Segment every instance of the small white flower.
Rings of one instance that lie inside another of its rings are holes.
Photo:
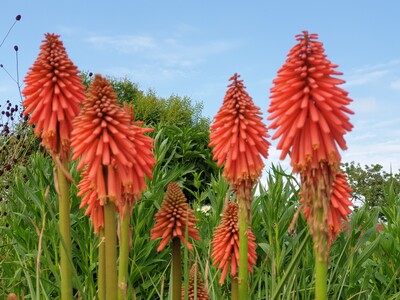
[[[201,211],[208,216],[211,209],[211,205],[205,205],[201,207]]]

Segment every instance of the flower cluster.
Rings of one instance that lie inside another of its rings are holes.
[[[117,97],[110,83],[102,76],[97,74],[94,79],[89,89],[87,98],[80,113],[73,122],[73,130],[71,136],[71,144],[73,148],[73,160],[80,158],[77,168],[79,170],[86,169],[82,174],[84,182],[79,186],[83,188],[79,193],[86,195],[83,202],[91,207],[98,207],[97,201],[102,205],[106,199],[115,203],[120,213],[125,214],[127,210],[126,206],[131,206],[132,202],[140,199],[142,193],[146,188],[145,176],[152,179],[152,169],[155,163],[155,159],[152,152],[153,146],[153,140],[143,134],[149,130],[138,126],[133,120],[133,115],[129,107],[122,108],[117,102]],[[93,189],[97,195],[91,194]]]
[[[190,209],[185,196],[182,190],[176,182],[174,182],[169,184],[159,211],[155,215],[156,224],[151,232],[151,240],[162,238],[161,242],[157,250],[159,252],[163,250],[170,240],[174,238],[179,238],[186,245],[190,251],[194,248],[186,238],[186,234],[196,240],[200,240],[197,229],[195,228],[195,224],[198,220],[194,217],[194,211]]]
[[[318,169],[320,161],[327,161],[331,165],[337,165],[341,158],[338,150],[338,146],[343,150],[347,148],[343,135],[353,127],[347,115],[354,113],[346,107],[352,100],[348,96],[348,92],[336,86],[344,83],[345,81],[332,76],[343,74],[334,70],[337,66],[329,61],[324,53],[323,44],[317,40],[318,36],[304,31],[295,37],[299,42],[290,50],[287,60],[278,72],[277,78],[273,80],[274,85],[271,89],[271,102],[268,110],[270,114],[267,120],[273,120],[269,127],[276,130],[273,139],[280,138],[277,148],[282,150],[281,159],[284,159],[289,152],[294,173],[302,172],[306,169]]]
[[[26,86],[21,93],[26,97],[22,104],[25,106],[25,115],[30,114],[29,124],[36,124],[34,132],[40,138],[43,145],[51,151],[52,155],[60,154],[60,159],[64,160],[69,158],[70,148],[70,134],[72,130],[72,121],[79,112],[79,106],[85,98],[85,88],[78,74],[79,72],[77,68],[69,58],[63,45],[62,41],[59,40],[59,35],[47,33],[41,46],[41,50],[36,60],[24,79]]]
[[[220,225],[214,231],[212,243],[213,248],[212,253],[212,257],[214,261],[213,266],[218,265],[218,269],[223,270],[219,282],[222,286],[230,268],[232,277],[236,276],[237,272],[239,257],[239,240],[238,217],[238,206],[236,202],[228,201],[225,207]],[[256,264],[256,257],[255,247],[256,249],[255,237],[249,226],[248,231],[248,270],[252,272],[252,266]]]
[[[224,165],[223,175],[230,184],[239,184],[245,180],[250,180],[253,182],[258,179],[264,166],[261,156],[267,158],[270,143],[265,139],[269,137],[266,127],[262,121],[261,113],[259,107],[255,106],[251,98],[245,90],[243,82],[238,74],[235,74],[229,79],[233,81],[228,87],[222,106],[214,118],[214,122],[211,126],[210,142],[208,146],[213,147],[213,159],[217,161],[218,166]]]
[[[278,72],[277,78],[273,81],[274,85],[271,89],[271,100],[268,119],[273,120],[269,127],[276,130],[273,139],[280,138],[277,148],[282,150],[281,160],[289,153],[294,173],[300,173],[302,188],[303,206],[306,210],[310,232],[314,240],[314,245],[320,259],[326,259],[329,252],[325,241],[331,239],[338,234],[329,229],[328,222],[336,229],[346,211],[336,212],[340,202],[348,206],[348,199],[346,193],[336,193],[332,200],[332,191],[344,184],[341,180],[337,181],[341,159],[339,148],[343,150],[347,148],[344,136],[354,126],[350,123],[348,115],[354,113],[346,106],[352,101],[345,90],[337,86],[345,82],[333,76],[343,74],[335,70],[337,66],[329,61],[324,53],[323,44],[318,41],[318,35],[304,31],[295,37],[298,42],[289,52],[287,60]]]
[[[188,300],[208,300],[210,299],[208,295],[208,293],[200,276],[200,272],[199,272],[197,264],[193,264],[190,270],[190,273],[188,289]],[[184,300],[185,298],[185,290],[186,289],[182,288],[182,295],[181,299]],[[195,297],[196,294],[196,299]]]

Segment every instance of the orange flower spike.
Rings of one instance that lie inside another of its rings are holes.
[[[47,33],[40,48],[40,52],[36,60],[33,65],[29,70],[24,80],[26,86],[22,92],[25,98],[23,102],[25,108],[24,115],[30,114],[29,124],[36,124],[34,132],[36,136],[40,137],[44,146],[50,151],[52,155],[59,154],[62,161],[69,158],[70,148],[70,134],[72,130],[72,121],[79,112],[79,106],[85,98],[85,88],[78,74],[79,72],[77,68],[69,58],[63,45],[62,41],[59,40],[59,35]]]
[[[157,250],[158,252],[162,251],[171,239],[177,237],[185,244],[186,244],[189,250],[193,250],[193,246],[185,239],[186,226],[188,232],[188,236],[196,240],[200,240],[197,229],[195,228],[195,224],[198,220],[194,217],[194,211],[190,209],[182,190],[176,182],[174,182],[169,184],[159,211],[155,215],[156,224],[155,225],[151,232],[151,240],[162,238],[161,242]]]
[[[269,137],[266,126],[262,122],[260,109],[254,105],[252,99],[245,90],[243,80],[239,80],[239,75],[235,74],[229,79],[233,81],[228,87],[223,104],[219,111],[214,118],[214,122],[211,126],[210,142],[208,146],[213,147],[213,159],[217,161],[218,166],[224,165],[224,169],[223,174],[230,184],[238,184],[244,180],[250,179],[254,181],[260,176],[264,164],[261,155],[267,159],[270,143],[265,139]]]
[[[281,159],[285,158],[287,154],[291,151],[291,162],[294,172],[300,172],[310,165],[312,169],[317,168],[320,161],[325,160],[331,165],[339,164],[341,158],[337,147],[345,150],[347,147],[343,135],[354,127],[349,121],[348,114],[354,113],[346,107],[352,100],[348,97],[348,93],[337,86],[346,82],[333,76],[343,74],[334,70],[337,66],[329,61],[324,53],[323,44],[317,40],[319,35],[304,31],[295,38],[300,42],[290,50],[287,60],[278,72],[277,78],[273,80],[274,85],[271,89],[271,102],[268,110],[270,114],[268,119],[273,121],[268,128],[276,129],[273,139],[280,138],[277,148],[282,150]]]
[[[238,205],[234,202],[229,201],[225,208],[220,225],[216,228],[213,235],[213,239],[211,243],[213,247],[211,255],[214,261],[213,266],[218,265],[218,269],[222,270],[221,277],[219,282],[222,286],[228,273],[229,267],[231,271],[231,276],[236,276],[237,272],[239,257],[239,240],[238,217]],[[252,266],[255,266],[257,257],[255,250],[256,246],[255,237],[249,226],[248,231],[248,269],[251,273],[253,271]]]
[[[103,77],[97,73],[89,89],[88,96],[81,112],[74,121],[74,128],[72,134],[71,143],[74,152],[73,159],[81,158],[76,169],[80,170],[87,164],[88,177],[97,189],[99,198],[102,199],[107,196],[118,205],[121,201],[122,192],[134,195],[138,198],[146,187],[144,176],[146,175],[151,178],[155,160],[152,151],[152,139],[142,135],[147,129],[140,128],[132,124],[131,116],[117,102],[117,97],[111,84]],[[107,183],[105,177],[105,171],[107,171]]]
[[[210,299],[208,295],[208,293],[205,287],[202,279],[201,279],[197,264],[193,264],[190,270],[190,273],[188,289],[188,300],[208,300]],[[182,288],[181,296],[181,300],[185,300],[185,290],[186,289]],[[195,294],[196,296],[198,298],[195,298]]]

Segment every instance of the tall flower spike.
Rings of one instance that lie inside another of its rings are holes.
[[[72,121],[79,112],[79,106],[85,98],[85,88],[78,74],[79,72],[77,68],[69,58],[63,45],[62,41],[59,40],[59,35],[47,33],[44,40],[39,54],[36,60],[24,79],[26,86],[21,93],[26,97],[23,103],[25,107],[24,115],[31,114],[29,124],[36,124],[34,132],[36,136],[40,137],[44,146],[51,151],[51,155],[59,154],[62,161],[69,158],[70,148],[70,134],[72,130]]]
[[[230,268],[232,277],[236,276],[237,272],[239,257],[239,240],[238,217],[238,205],[234,202],[229,201],[226,205],[222,218],[221,223],[214,231],[212,243],[213,249],[211,255],[214,261],[213,266],[218,265],[218,269],[223,270],[219,282],[222,286]],[[256,246],[255,237],[249,226],[248,229],[248,269],[251,273],[253,271],[252,266],[255,266],[257,257],[255,250]]]
[[[110,83],[100,75],[96,74],[94,79],[89,89],[88,96],[80,113],[73,122],[74,128],[72,132],[71,143],[74,152],[73,160],[81,158],[76,169],[80,170],[87,166],[88,177],[98,192],[98,196],[102,201],[106,196],[118,206],[121,201],[122,190],[136,196],[140,194],[146,187],[144,176],[151,178],[154,164],[154,157],[149,144],[143,142],[140,138],[136,139],[140,130],[135,129],[132,124],[131,117],[117,102],[117,97]]]
[[[270,114],[267,120],[274,120],[268,128],[277,129],[272,139],[280,138],[277,148],[282,150],[280,159],[284,159],[289,152],[293,171],[297,173],[306,170],[318,169],[320,161],[326,161],[337,169],[341,158],[338,150],[338,146],[343,150],[347,148],[343,135],[352,129],[352,125],[347,114],[354,114],[351,110],[346,107],[352,100],[348,97],[348,92],[336,86],[344,83],[345,81],[332,76],[343,74],[334,70],[337,66],[329,61],[324,53],[323,44],[317,40],[319,35],[304,32],[296,36],[298,43],[290,50],[287,60],[278,72],[277,78],[273,80],[274,85],[271,89],[271,102],[268,110]]]
[[[347,216],[352,212],[350,208],[354,204],[349,200],[351,197],[351,189],[349,186],[346,175],[343,173],[338,173],[332,185],[331,192],[330,202],[328,214],[329,239],[329,243],[332,244],[341,231],[343,223],[347,220]],[[308,220],[310,213],[310,207],[305,205],[303,199],[301,199],[304,208],[303,211]]]
[[[192,251],[193,247],[188,240],[187,242],[185,235],[187,231],[190,237],[196,240],[200,240],[197,229],[195,228],[195,224],[198,220],[194,217],[194,211],[190,209],[182,190],[176,182],[174,182],[169,184],[160,209],[155,216],[156,223],[151,232],[151,240],[162,238],[161,242],[157,250],[159,252],[163,250],[170,240],[176,237],[180,239],[183,243],[187,245],[188,249]]]
[[[223,175],[230,184],[238,184],[247,180],[254,182],[258,179],[264,166],[261,156],[267,158],[270,143],[265,139],[269,137],[266,126],[262,122],[261,113],[259,107],[255,106],[251,98],[245,90],[243,80],[239,80],[239,75],[235,73],[230,79],[233,81],[228,87],[222,106],[214,118],[214,122],[211,126],[210,142],[208,146],[213,147],[213,159],[217,161],[218,166],[224,165]]]
[[[190,270],[190,273],[188,289],[188,300],[209,300],[208,292],[207,291],[200,276],[200,272],[199,272],[197,264],[193,264]],[[185,300],[185,290],[186,289],[182,288],[182,295],[181,300]],[[196,299],[195,297],[196,294]]]

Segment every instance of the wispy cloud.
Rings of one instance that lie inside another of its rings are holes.
[[[123,77],[127,77],[134,81],[146,84],[153,81],[155,77],[159,80],[166,81],[173,79],[186,77],[188,73],[176,68],[165,68],[161,66],[149,65],[141,65],[134,67],[110,67],[103,70],[108,75],[117,77],[118,78]]]
[[[111,50],[120,52],[128,54],[134,54],[138,52],[142,52],[147,51],[156,47],[156,42],[153,38],[149,36],[141,35],[132,36],[126,35],[128,36],[92,36],[87,39],[87,42],[93,45]]]
[[[379,119],[360,120],[355,122],[353,131],[346,135],[345,138],[349,149],[343,153],[343,157],[344,161],[354,161],[362,164],[381,164],[387,171],[391,166],[394,168],[400,169],[400,157],[398,154],[400,151],[400,117],[385,120]]]
[[[384,70],[391,69],[400,65],[400,59],[396,59],[385,62],[371,65],[369,64],[361,66],[351,72],[360,73],[367,73],[378,70]]]
[[[186,37],[183,37],[181,32],[177,37],[173,35],[170,37],[158,37],[147,35],[101,36],[91,36],[85,40],[94,46],[111,51],[116,51],[128,55],[133,55],[141,57],[147,60],[151,59],[155,63],[168,67],[190,68],[203,62],[211,56],[223,53],[235,47],[235,43],[228,41],[209,41],[202,43],[194,42]]]
[[[353,161],[357,162],[363,165],[369,164],[379,164],[383,166],[386,171],[391,167],[396,171],[400,169],[400,159],[398,155],[400,151],[400,142],[397,138],[397,140],[382,142],[375,142],[372,138],[367,147],[365,143],[356,144],[352,144],[348,151],[345,151],[343,155],[343,160],[348,162]]]
[[[375,70],[377,71],[361,72],[356,72],[350,76],[346,83],[347,86],[359,86],[363,85],[368,84],[376,80],[381,78],[389,72],[386,70]]]
[[[346,86],[360,86],[364,85],[369,84],[386,76],[392,73],[397,71],[400,64],[400,59],[395,59],[389,61],[377,64],[371,65],[365,65],[358,68],[350,71],[346,73],[347,75],[347,79]]]

